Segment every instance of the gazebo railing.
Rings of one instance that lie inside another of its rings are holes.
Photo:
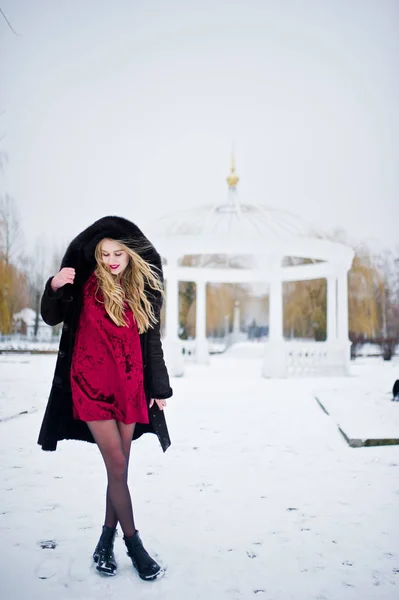
[[[292,341],[285,341],[285,353],[287,373],[288,376],[329,376],[334,375],[339,376],[345,374],[345,352],[349,352],[349,343],[348,349],[333,345],[327,342],[321,342],[311,341],[307,343]]]
[[[349,341],[348,348],[335,345],[328,342],[318,342],[310,340],[284,340],[284,346],[285,366],[286,376],[297,377],[340,376],[344,375],[348,356],[349,358]],[[210,354],[216,354],[225,352],[230,346],[234,346],[234,342],[225,338],[208,338],[208,349]],[[196,342],[193,338],[192,340],[181,340],[181,346],[185,362],[196,362]],[[262,353],[261,347],[267,348],[268,341],[261,344],[254,341],[250,342],[259,348],[260,352],[259,358]]]
[[[208,350],[209,354],[219,354],[225,352],[227,348],[231,345],[230,341],[224,337],[208,337],[207,340],[208,346]],[[190,340],[181,340],[181,347],[183,356],[185,361],[190,362],[194,362],[196,359],[196,342],[195,338]]]

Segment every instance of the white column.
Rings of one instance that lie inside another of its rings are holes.
[[[184,361],[182,351],[182,344],[179,338],[179,283],[176,270],[177,263],[177,259],[173,257],[168,259],[167,267],[166,288],[166,307],[165,314],[166,318],[165,337],[162,343],[164,351],[166,365],[171,376],[179,377],[184,375]]]
[[[233,317],[233,327],[232,336],[235,344],[236,343],[237,343],[239,339],[240,333],[240,305],[239,301],[234,302]]]
[[[167,294],[166,301],[166,317],[165,338],[174,340],[178,339],[179,319],[179,283],[174,272],[170,271],[166,281],[166,290]]]
[[[348,338],[346,333],[346,340],[342,341],[339,334],[340,314],[342,303],[339,298],[339,275],[333,271],[327,275],[327,336],[326,345],[327,359],[324,366],[324,374],[339,376],[346,375],[348,370],[350,354]]]
[[[202,281],[197,281],[196,284],[196,360],[197,364],[209,364],[209,358],[208,345],[206,335],[206,282]]]
[[[286,344],[283,335],[283,285],[281,267],[281,257],[273,257],[270,268],[269,307],[269,337],[265,345],[262,369],[262,374],[264,377],[271,378],[277,377],[282,378],[287,376]]]
[[[227,341],[229,334],[229,317],[230,316],[226,315],[224,317],[224,332],[225,340],[227,343]]]
[[[335,276],[329,275],[327,279],[327,342],[336,342],[337,338],[337,280]]]
[[[269,291],[269,341],[283,341],[283,286],[281,278],[277,276],[271,281]]]
[[[349,325],[348,302],[348,274],[346,270],[338,276],[338,338],[340,342],[349,342],[348,333]]]
[[[336,373],[342,375],[348,375],[350,363],[350,348],[351,344],[349,339],[348,296],[348,276],[347,269],[345,268],[337,275],[337,302],[338,306],[337,311],[337,340],[336,344],[337,350],[336,367],[337,365]]]

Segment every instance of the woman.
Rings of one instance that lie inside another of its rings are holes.
[[[148,431],[156,434],[164,452],[170,446],[170,440],[163,411],[167,400],[172,394],[160,339],[160,313],[163,297],[162,263],[159,255],[143,233],[132,222],[119,217],[104,217],[86,229],[71,242],[63,259],[59,273],[47,281],[42,299],[41,310],[43,320],[51,326],[64,322],[53,383],[38,441],[43,450],[55,450],[60,439],[75,439],[96,443],[104,459],[108,480],[105,521],[100,538],[93,555],[97,570],[104,574],[115,575],[117,570],[113,549],[117,522],[121,525],[128,554],[142,579],[152,580],[162,576],[163,570],[146,551],[135,526],[127,478],[131,441]]]

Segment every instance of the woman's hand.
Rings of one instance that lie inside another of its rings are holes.
[[[55,275],[51,281],[51,288],[54,293],[60,288],[67,284],[73,284],[75,276],[75,268],[63,267],[56,276]]]
[[[156,399],[152,398],[150,401],[149,408],[153,407],[154,401],[157,403],[159,409],[162,410],[167,406],[167,403],[165,399]]]

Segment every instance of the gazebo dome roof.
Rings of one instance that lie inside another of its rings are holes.
[[[350,264],[353,258],[353,250],[339,243],[330,241],[321,230],[311,225],[298,216],[287,211],[259,204],[241,203],[237,189],[238,177],[233,156],[231,172],[227,178],[228,190],[226,202],[214,205],[206,205],[175,211],[157,219],[150,224],[149,233],[163,254],[177,256],[193,254],[206,255],[217,254],[296,257],[314,261],[325,260]]]
[[[225,202],[215,205],[204,205],[193,208],[176,211],[159,218],[153,222],[151,228],[155,235],[167,239],[184,236],[210,238],[215,237],[252,240],[261,238],[263,243],[273,243],[282,238],[325,238],[322,232],[305,222],[298,216],[286,211],[273,208],[263,205],[241,203],[237,188],[239,180],[233,154],[230,172],[227,178],[228,188],[228,194]]]
[[[272,242],[282,238],[325,238],[324,233],[307,223],[298,216],[286,211],[272,208],[264,205],[244,204],[232,201],[217,206],[207,205],[176,211],[159,218],[153,222],[151,228],[154,233],[165,238],[180,236],[202,236],[206,237],[213,236],[230,237],[242,239],[255,237],[260,238],[265,242]]]

